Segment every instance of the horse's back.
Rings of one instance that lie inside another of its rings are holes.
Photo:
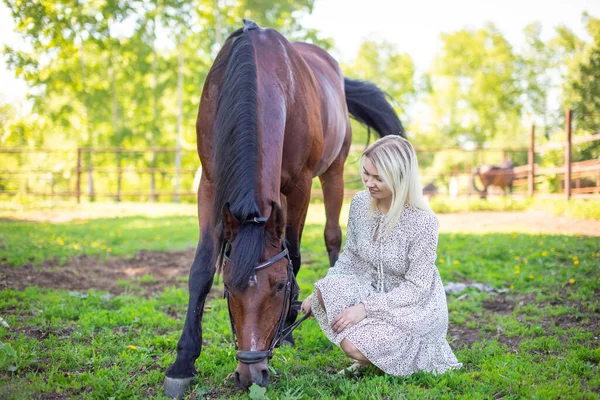
[[[320,115],[323,126],[324,146],[321,161],[315,175],[318,175],[328,168],[331,163],[337,158],[344,145],[349,146],[351,139],[349,125],[350,124],[344,91],[344,80],[342,72],[336,60],[322,48],[314,45],[302,42],[293,42],[292,46],[302,55],[318,83],[318,89],[320,100],[321,110],[328,110]]]

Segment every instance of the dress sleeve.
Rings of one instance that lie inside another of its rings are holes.
[[[364,270],[364,266],[358,251],[357,242],[356,220],[360,212],[358,203],[357,194],[353,199],[350,206],[348,224],[347,223],[346,241],[345,246],[334,266],[329,268],[326,276],[341,275],[354,275],[363,274]]]
[[[438,222],[434,214],[428,214],[416,229],[414,236],[409,245],[408,254],[408,269],[405,275],[405,280],[397,287],[386,293],[377,293],[367,298],[363,302],[368,317],[381,318],[394,315],[394,311],[406,306],[413,306],[421,302],[424,297],[431,293],[431,289],[435,282],[437,271],[435,264],[438,238]]]

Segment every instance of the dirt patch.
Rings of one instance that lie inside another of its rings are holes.
[[[487,211],[441,214],[437,214],[439,222],[439,228],[441,232],[486,233],[498,232],[503,233],[520,232],[537,234],[561,234],[595,236],[600,236],[600,220],[587,220],[564,216],[556,216],[544,211],[529,210],[514,212],[493,212]]]
[[[17,332],[31,338],[38,340],[43,340],[47,338],[51,335],[61,338],[68,338],[73,331],[74,331],[74,327],[68,327],[59,330],[55,329],[41,329],[36,326],[24,326],[17,329]]]
[[[515,305],[513,301],[504,296],[494,296],[493,298],[487,299],[483,302],[483,308],[489,311],[495,312],[495,313],[503,315],[511,314],[513,312]]]
[[[55,262],[46,262],[36,268],[30,264],[23,264],[17,268],[7,265],[0,265],[0,290],[9,289],[20,290],[33,285],[48,288],[78,291],[85,291],[89,289],[95,289],[109,292],[113,294],[119,294],[128,289],[129,283],[139,286],[144,294],[150,294],[160,291],[169,286],[187,287],[186,281],[194,255],[194,247],[183,251],[158,252],[150,251],[140,251],[132,258],[113,257],[107,260],[99,260],[94,257],[86,256],[76,257],[67,264],[59,265]]]

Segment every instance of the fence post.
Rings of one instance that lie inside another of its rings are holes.
[[[79,205],[81,198],[81,185],[82,163],[82,149],[79,147],[77,150],[77,164],[76,171],[77,175],[76,188],[76,192],[77,202]]]
[[[571,139],[572,133],[572,110],[570,108],[566,112],[565,125],[566,135],[565,158],[565,199],[569,200],[571,196],[571,157],[572,143]]]
[[[530,143],[528,153],[528,196],[534,196],[535,188],[535,124],[532,124],[530,132]]]

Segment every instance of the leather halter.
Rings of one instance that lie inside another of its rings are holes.
[[[283,250],[279,253],[267,260],[259,264],[255,267],[255,271],[259,271],[268,268],[283,258],[287,258],[287,278],[283,308],[278,322],[275,334],[268,349],[256,351],[254,350],[247,351],[239,350],[237,341],[237,337],[232,314],[229,304],[229,298],[230,294],[229,290],[225,285],[224,296],[227,300],[227,304],[232,333],[233,340],[236,352],[236,359],[241,362],[247,364],[252,364],[257,363],[267,358],[271,359],[273,357],[275,348],[280,346],[281,340],[298,327],[302,322],[308,318],[311,314],[309,313],[285,328],[283,327],[285,322],[291,315],[294,311],[299,312],[302,303],[297,300],[299,292],[299,288],[293,270],[292,262],[284,239],[282,243]],[[269,218],[259,218],[255,217],[244,222],[243,224],[265,224]],[[227,254],[230,244],[227,242],[223,248],[223,258],[227,261],[229,261]]]

